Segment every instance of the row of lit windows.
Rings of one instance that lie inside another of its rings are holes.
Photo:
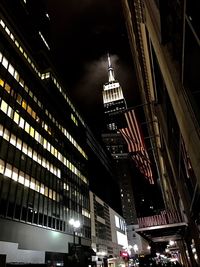
[[[110,113],[112,113],[123,110],[126,108],[122,106],[123,107],[116,107],[113,109],[108,110],[104,112],[105,114]]]
[[[4,67],[8,69],[9,73],[19,82],[21,86],[28,89],[25,85],[24,87],[24,81],[21,79],[20,78],[18,73],[8,61],[5,57],[2,56],[1,51],[0,53],[0,61]],[[66,129],[59,124],[57,124],[57,125],[62,132],[67,138],[78,150],[87,160],[87,157],[85,153],[82,149],[77,143],[72,136],[68,133]],[[29,114],[34,118],[35,116],[37,121],[39,119],[39,117],[36,117],[36,113],[34,112],[30,106],[27,106],[26,101],[22,101],[22,97],[18,94],[17,101],[20,105],[21,104],[24,109],[28,108],[27,109],[28,112],[29,110]],[[5,84],[5,90],[9,93],[11,92],[12,94],[10,86],[6,83]],[[50,129],[44,122],[43,126],[45,130],[49,133],[50,133]],[[49,115],[53,122],[53,118],[54,117],[50,116],[50,113],[45,111],[45,113]],[[4,81],[2,80],[0,80],[0,85],[4,85]],[[16,74],[17,72],[17,76]],[[55,119],[54,120],[55,122]]]
[[[36,72],[39,77],[43,79],[46,78],[43,74],[40,73],[34,64],[31,60],[30,58],[19,43],[14,35],[13,35],[8,27],[5,23],[1,18],[0,23],[0,24],[2,27],[19,50],[35,72]],[[51,75],[51,77],[54,83],[69,105],[75,113],[83,125],[85,125],[84,121],[82,119],[69,99],[66,94],[61,87],[53,75]],[[48,76],[47,78],[49,78]]]
[[[19,171],[19,169],[15,167],[8,163],[4,164],[6,163],[4,161],[0,159],[0,174],[2,174],[5,176],[10,178],[15,181],[20,183],[27,187],[31,188],[31,189],[40,193],[51,199],[58,201],[59,201],[60,197],[60,195],[53,190],[48,188],[48,187],[38,181],[34,178],[29,175],[24,173],[23,171]],[[21,140],[17,139],[16,147],[20,149],[29,156],[34,159],[34,153],[32,156],[32,153],[25,143],[24,142],[22,146]],[[90,218],[90,214],[88,210],[82,208],[82,215],[88,218]],[[8,139],[9,133],[5,129],[4,131],[3,138],[4,136],[7,141]],[[83,195],[74,190],[74,195],[79,195],[79,196],[81,200],[83,199]],[[69,185],[65,183],[63,183],[63,189],[65,190],[69,190]],[[13,138],[12,134],[10,138],[10,143],[15,144],[11,142],[11,138]],[[46,166],[42,164],[43,168],[44,167]],[[3,132],[1,131],[0,131],[1,134]],[[40,155],[35,155],[38,156]]]
[[[90,214],[86,209],[82,208],[82,215],[84,215],[86,217],[90,218]]]
[[[40,31],[39,30],[39,34],[42,40],[48,49],[49,51],[50,49],[50,48],[46,40]]]
[[[8,61],[0,52],[0,62],[2,62],[2,64],[15,79],[25,90],[33,99],[39,106],[41,109],[42,105],[40,101],[38,101],[38,100],[24,83],[24,81],[19,74],[12,65]],[[45,111],[46,115],[51,119],[67,138],[86,159],[88,159],[86,154],[84,151],[78,144],[74,139],[67,131],[65,128],[60,125],[50,113],[46,110]],[[11,90],[10,86],[6,83],[5,84],[5,88],[9,94],[11,91]],[[20,95],[18,95],[17,101],[21,104],[22,99]],[[0,80],[0,83],[3,87],[4,82],[5,81]],[[35,117],[35,113],[32,114],[30,111],[31,116]],[[24,105],[23,108],[26,109],[26,106],[24,101]],[[48,126],[47,126],[48,128],[50,127]]]
[[[21,171],[15,167],[8,163],[6,163],[2,160],[0,158],[0,174],[2,174],[7,177],[10,178],[15,181],[20,183],[27,187],[31,188],[32,190],[36,191],[45,196],[58,202],[60,199],[60,195],[54,191],[38,181],[29,175],[24,173],[25,172]]]
[[[24,142],[22,142],[22,140],[18,138],[13,134],[9,132],[5,127],[3,130],[3,125],[0,124],[0,136],[1,136],[10,143],[21,151],[25,154],[29,156],[31,158],[36,162],[58,177],[61,178],[61,170],[57,168],[47,160],[40,155],[34,150]]]
[[[78,122],[73,114],[71,112],[71,118],[73,122],[74,122],[76,126],[78,126]]]
[[[24,99],[23,100],[20,94],[17,94],[16,99],[19,104],[35,119],[36,119],[37,123],[39,121],[41,124],[42,128],[44,128],[51,136],[51,129],[45,122],[41,120],[34,110],[30,107]],[[80,152],[83,152],[79,149],[81,149],[77,144],[76,142],[66,130],[62,127],[61,130],[63,133],[71,142]],[[9,94],[13,95],[13,92],[9,84],[5,82],[1,79],[0,80],[0,84]],[[50,115],[49,112],[48,114]],[[58,126],[60,126],[59,124]]]
[[[124,98],[123,95],[123,93],[121,87],[119,87],[117,88],[112,89],[105,91],[103,91],[103,102],[106,103],[116,101]]]
[[[117,88],[121,85],[117,82],[113,82],[115,83],[108,83],[104,85],[103,89],[105,90],[114,89],[112,88]]]
[[[43,148],[47,150],[60,161],[66,166],[81,179],[86,183],[87,183],[87,180],[84,175],[82,175],[80,171],[69,161],[53,146],[44,138],[31,126],[15,111],[3,100],[2,101],[0,107],[0,109],[12,119],[17,125],[23,129],[33,138],[39,143],[43,146]]]

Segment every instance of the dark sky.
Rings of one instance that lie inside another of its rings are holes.
[[[54,59],[54,63],[57,67],[58,73],[66,86],[73,101],[80,111],[84,118],[99,140],[103,124],[104,116],[102,96],[103,84],[108,81],[107,70],[107,53],[110,52],[112,64],[115,72],[116,78],[122,86],[125,98],[129,107],[140,104],[133,62],[128,40],[128,37],[122,11],[121,0],[44,0],[47,4],[49,14],[51,21],[51,36],[52,38],[51,49]],[[136,189],[140,191],[146,186],[137,182]],[[150,188],[143,194],[147,195],[153,193]],[[157,199],[157,195],[154,191],[153,196]]]
[[[102,91],[103,83],[107,82],[107,53],[110,52],[112,62],[115,72],[115,76],[122,86],[125,97],[129,106],[133,106],[137,99],[136,90],[136,82],[129,44],[120,0],[61,0],[57,1],[53,0],[45,0],[51,20],[51,35],[52,39],[51,50],[54,58],[54,62],[57,66],[59,75],[66,85],[72,99],[89,125],[99,134],[101,130],[103,121],[103,112]]]

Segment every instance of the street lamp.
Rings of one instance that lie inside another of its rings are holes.
[[[79,228],[81,225],[80,221],[78,220],[74,220],[72,217],[69,221],[69,224],[73,226],[73,245],[75,245],[75,230]]]

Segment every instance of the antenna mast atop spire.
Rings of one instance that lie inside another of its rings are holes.
[[[114,70],[113,70],[110,57],[109,53],[107,54],[108,58],[108,76],[109,82],[114,82],[115,80],[114,74]]]

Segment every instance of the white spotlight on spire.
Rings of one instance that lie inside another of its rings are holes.
[[[114,82],[115,80],[114,74],[114,70],[113,70],[110,57],[109,52],[108,54],[108,74],[109,82]]]

